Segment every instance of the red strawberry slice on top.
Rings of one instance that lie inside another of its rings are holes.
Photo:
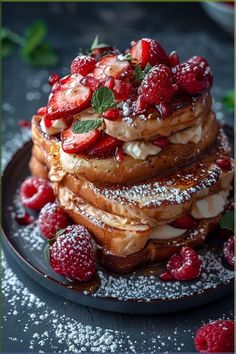
[[[98,61],[95,67],[94,72],[94,77],[99,80],[105,80],[107,76],[111,76],[115,78],[125,79],[126,78],[133,73],[133,70],[131,66],[128,61],[123,60],[119,60],[117,55],[113,54],[108,54]]]
[[[86,87],[81,85],[80,81],[83,77],[79,74],[75,74],[73,75],[69,75],[62,79],[59,86],[53,91],[49,97],[49,101],[47,107],[47,114],[48,118],[53,119],[64,118],[77,113],[83,110],[89,106],[90,100],[93,92],[90,87]]]
[[[165,51],[159,43],[155,40],[147,38],[144,38],[138,41],[132,46],[130,51],[132,59],[137,63],[135,64],[140,64],[142,68],[146,68],[145,67],[148,63],[152,66],[159,64],[164,64],[168,65],[168,57]]]
[[[80,153],[90,148],[100,137],[100,132],[98,129],[92,130],[86,133],[77,134],[73,133],[72,129],[72,125],[71,127],[65,130],[61,133],[62,147],[63,151],[69,153]]]
[[[116,149],[121,146],[123,142],[116,138],[108,135],[104,133],[101,139],[99,139],[97,143],[90,149],[86,152],[90,157],[97,158],[106,158],[111,156],[115,154]]]

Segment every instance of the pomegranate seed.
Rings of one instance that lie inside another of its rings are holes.
[[[118,109],[112,108],[109,109],[102,114],[102,116],[106,119],[113,121],[118,119],[120,117],[120,113]]]
[[[41,116],[45,115],[47,110],[47,108],[45,105],[44,107],[40,107],[37,111],[37,114]]]
[[[48,80],[49,85],[52,86],[57,82],[60,80],[60,76],[58,74],[52,73],[54,74],[51,74]]]
[[[176,51],[172,51],[169,55],[169,64],[171,67],[174,66],[178,65],[180,62],[178,53]]]
[[[121,163],[124,159],[124,153],[122,147],[118,147],[116,150],[115,154],[115,158],[118,163]]]
[[[163,117],[164,118],[168,117],[171,113],[171,110],[168,104],[162,103],[159,104],[159,109]]]
[[[139,113],[143,111],[147,108],[148,104],[145,99],[144,96],[140,95],[137,100],[136,103],[136,112]]]
[[[24,120],[20,120],[18,123],[21,128],[30,128],[31,126],[31,121]]]
[[[163,281],[171,281],[175,280],[169,271],[166,271],[160,275],[160,279]]]
[[[16,215],[15,219],[19,225],[28,225],[34,222],[35,218],[32,216],[26,213],[22,215]]]
[[[113,88],[115,84],[115,79],[111,76],[109,76],[106,80],[104,85],[110,89],[114,89]]]
[[[165,137],[160,137],[158,138],[154,141],[152,143],[157,146],[161,148],[163,148],[169,144],[169,139]]]
[[[218,159],[217,158],[216,163],[222,170],[227,171],[231,170],[231,163],[229,159]]]
[[[91,76],[85,76],[87,77],[83,77],[80,81],[80,83],[84,86],[89,87],[93,90],[96,90],[99,86],[99,81],[93,77]]]

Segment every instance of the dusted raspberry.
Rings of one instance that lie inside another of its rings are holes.
[[[181,90],[189,94],[198,94],[202,92],[210,86],[208,81],[205,75],[204,69],[201,68],[198,64],[188,63],[187,62],[178,65],[172,68],[172,72],[176,83]]]
[[[153,67],[146,76],[142,82],[139,88],[139,94],[142,94],[147,102],[154,105],[163,102],[170,102],[174,94],[174,90],[172,86],[172,75],[170,69],[166,66],[160,63],[160,65]]]
[[[38,221],[39,229],[41,233],[45,238],[50,239],[55,237],[56,233],[59,229],[63,229],[67,227],[69,223],[69,220],[67,215],[61,207],[56,203],[47,203],[41,210],[40,212]]]
[[[223,248],[223,252],[225,260],[227,261],[229,265],[233,267],[234,265],[234,248],[235,238],[234,236],[230,236],[227,241],[224,243]]]
[[[168,262],[166,267],[169,272],[174,279],[182,281],[194,279],[198,277],[200,275],[202,267],[202,262],[196,251],[189,247],[182,247],[182,248],[179,253],[177,253],[171,256]]]
[[[87,56],[77,56],[73,61],[71,65],[71,74],[76,74],[78,73],[84,76],[88,75],[89,73],[93,71],[94,67],[95,67],[96,61],[94,58]]]
[[[55,198],[53,190],[49,182],[41,178],[37,177],[30,177],[23,182],[20,188],[20,194],[23,205],[28,208],[36,210],[40,210],[44,205],[55,200]]]
[[[152,66],[159,64],[168,64],[168,57],[165,51],[160,44],[156,40],[147,38],[144,38],[134,43],[130,50],[131,55],[132,59],[135,63],[136,64],[140,64],[143,70],[148,63]]]
[[[168,59],[169,61],[169,66],[173,67],[174,66],[178,65],[180,62],[178,53],[176,51],[172,51],[169,55]]]
[[[216,320],[218,321],[211,322],[199,328],[196,333],[194,340],[195,344],[195,347],[198,352],[208,353],[223,352],[234,352],[234,321],[228,320]]]
[[[63,233],[58,236],[53,244],[50,245],[49,250],[50,255],[49,260],[50,264],[55,271],[60,274],[72,280],[77,279],[75,280],[85,281],[89,280],[94,274],[96,270],[94,254],[93,253],[92,241],[91,236],[87,229],[80,225],[71,225],[66,228]]]
[[[199,56],[194,56],[186,61],[189,63],[191,63],[199,65],[204,71],[204,74],[209,83],[209,86],[212,86],[213,82],[213,75],[211,69],[211,68],[208,63],[208,62],[205,57]]]

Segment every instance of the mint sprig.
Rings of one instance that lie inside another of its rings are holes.
[[[225,109],[230,112],[233,112],[234,111],[235,97],[235,91],[233,90],[231,90],[227,92],[226,95],[223,96],[221,100]]]
[[[220,221],[220,223],[219,223],[221,228],[224,229],[234,232],[234,211],[232,211],[234,210],[230,211],[224,214],[224,215]]]
[[[45,39],[47,32],[47,27],[43,21],[37,21],[25,29],[23,36],[21,36],[13,32],[8,29],[2,29],[1,34],[2,57],[5,58],[9,57],[13,52],[16,46],[20,46],[20,54],[23,60],[34,66],[41,66],[46,67],[55,66],[58,62],[58,57],[53,48]]]
[[[73,133],[78,134],[87,133],[92,130],[96,129],[102,125],[103,121],[103,119],[93,119],[95,120],[90,120],[78,121],[73,124],[72,129]]]
[[[94,39],[90,49],[91,52],[93,49],[106,48],[111,46],[105,43],[99,43],[99,35],[97,34]]]
[[[115,106],[115,99],[114,94],[112,90],[104,86],[99,88],[93,93],[91,103],[96,113],[101,114],[107,110],[108,109]]]
[[[152,66],[149,64],[147,64],[143,70],[140,65],[137,65],[134,70],[134,75],[137,81],[142,81],[150,70],[151,70]]]

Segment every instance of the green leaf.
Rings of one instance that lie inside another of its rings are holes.
[[[93,120],[87,120],[75,122],[72,127],[72,129],[73,133],[78,134],[86,133],[92,130],[96,129],[102,125],[103,121],[103,119],[95,119]]]
[[[49,261],[50,257],[49,249],[50,245],[51,244],[47,243],[44,248],[44,256],[47,261]]]
[[[151,64],[147,63],[147,64],[144,69],[144,73],[147,74],[152,68]]]
[[[8,57],[12,54],[13,51],[15,46],[13,42],[6,38],[4,39],[2,39],[1,48],[1,55],[3,59],[7,58]]]
[[[31,64],[31,65],[41,67],[52,67],[57,65],[59,60],[57,55],[49,43],[43,43],[39,45],[30,53],[27,53],[24,51],[21,52],[23,58]]]
[[[47,32],[47,28],[44,22],[40,21],[37,21],[27,28],[26,29],[26,34],[25,38],[26,42],[24,48],[22,49],[23,53],[28,54],[29,54],[35,50],[43,41],[45,37]]]
[[[107,110],[109,108],[113,107],[115,104],[115,99],[114,94],[112,90],[104,86],[99,88],[93,93],[91,103],[96,113],[100,114]]]
[[[109,45],[105,43],[99,43],[99,38],[98,34],[97,34],[94,39],[90,49],[91,52],[94,49],[104,48],[109,47]]]
[[[59,229],[56,233],[56,237],[58,237],[62,235],[65,231],[67,229],[63,228],[65,229]]]
[[[228,91],[226,95],[222,97],[222,100],[221,100],[223,104],[225,109],[231,112],[234,111],[235,94],[235,91],[233,90],[229,90],[231,91]]]
[[[226,213],[225,213],[223,217],[220,221],[220,226],[222,229],[226,229],[230,231],[234,232],[234,211],[230,211]]]
[[[136,78],[137,81],[142,81],[148,72],[151,70],[152,66],[148,63],[145,67],[143,71],[140,65],[137,65],[134,70],[134,74]]]

